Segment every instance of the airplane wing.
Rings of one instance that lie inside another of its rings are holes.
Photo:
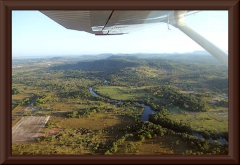
[[[185,16],[198,11],[191,11],[183,10],[185,11],[171,10],[140,10],[142,11],[134,10],[130,11],[126,10],[92,10],[88,11],[70,10],[55,10],[49,11],[45,10],[41,10],[41,12],[56,22],[68,29],[83,31],[93,34],[98,35],[117,35],[124,34],[161,23],[166,23],[171,25],[177,28],[188,36],[202,47],[225,65],[228,66],[228,54],[224,51],[216,46],[205,38],[189,27],[187,25],[184,21]]]
[[[109,35],[124,34],[129,33],[134,31],[161,23],[168,20],[169,16],[173,14],[174,10],[161,10],[157,11],[147,10],[138,11],[132,10],[134,11],[120,10],[102,10],[98,11],[94,10],[90,11],[86,11],[64,10],[54,10],[50,11],[44,10],[39,11],[44,14],[50,18],[64,27],[68,29],[83,31],[93,34],[100,35]]]

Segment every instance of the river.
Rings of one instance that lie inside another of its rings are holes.
[[[140,118],[140,119],[144,121],[148,121],[149,119],[149,115],[151,114],[155,114],[157,113],[148,106],[142,103],[140,103],[136,102],[136,103],[141,105],[144,106],[144,110]],[[223,145],[228,143],[226,139],[221,137],[218,139],[216,140],[218,141]],[[90,87],[89,90],[92,95],[98,97],[103,97],[94,92],[92,87]],[[198,134],[199,133],[195,133],[191,134],[193,135],[199,138],[199,139],[203,138],[202,135]],[[213,141],[211,137],[210,136],[209,140],[212,144]],[[112,101],[114,101],[113,99]]]
[[[141,105],[144,106],[144,110],[140,118],[140,119],[144,121],[148,121],[149,119],[149,115],[151,114],[155,114],[157,113],[148,106],[142,103],[136,103]],[[103,97],[94,92],[92,87],[90,87],[89,90],[92,95],[98,97]],[[114,101],[113,99],[112,101]]]

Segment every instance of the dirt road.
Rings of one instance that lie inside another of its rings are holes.
[[[34,97],[32,101],[31,101],[29,105],[28,105],[20,111],[16,112],[17,113],[12,113],[12,121],[14,121],[17,117],[22,116],[24,112],[29,110],[29,108],[33,105],[37,98],[38,97]]]

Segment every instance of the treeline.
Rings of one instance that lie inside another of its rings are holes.
[[[111,112],[115,110],[112,108],[108,108],[104,106],[97,106],[99,107],[94,107],[86,108],[79,110],[72,110],[67,112],[66,115],[67,117],[72,118],[77,118],[86,117],[96,113],[103,112]]]
[[[228,78],[216,78],[209,80],[205,81],[205,83],[209,85],[213,91],[222,92],[227,93],[228,91]]]
[[[32,102],[31,101],[35,99],[35,96],[31,97],[27,97],[21,100],[17,101],[13,103],[12,104],[12,110],[16,109],[18,106],[24,105],[28,105]]]
[[[156,114],[153,114],[149,115],[149,121],[155,124],[161,125],[162,127],[170,129],[176,132],[192,134],[194,133],[198,133],[202,135],[205,138],[209,139],[210,137],[214,139],[219,139],[217,138],[223,137],[228,140],[228,134],[227,132],[223,132],[217,133],[211,130],[207,130],[199,131],[195,130],[191,124],[188,124],[180,121],[176,121],[171,119],[170,116],[171,115],[169,111],[165,109],[162,109],[161,111]]]
[[[34,104],[35,106],[39,106],[38,105],[46,103],[50,101],[52,96],[53,95],[48,94],[45,94],[41,95],[35,95],[38,97]]]
[[[167,110],[163,110],[157,114],[154,114],[150,115],[148,123],[138,119],[135,120],[135,124],[132,125],[122,129],[125,133],[125,134],[129,134],[129,133],[133,134],[136,139],[142,141],[155,137],[163,136],[169,134],[180,136],[182,140],[188,144],[192,149],[187,151],[186,154],[192,154],[196,155],[207,154],[227,154],[228,152],[228,146],[227,144],[223,145],[219,142],[217,140],[213,140],[213,142],[208,141],[209,137],[212,137],[216,139],[220,137],[220,136],[226,138],[226,140],[228,135],[227,133],[223,133],[218,135],[208,130],[200,132],[197,132],[202,134],[204,138],[201,139],[195,136],[191,135],[195,130],[192,129],[192,127],[182,123],[182,124],[173,121],[167,116],[171,114]],[[178,145],[178,142],[176,142],[176,145]]]
[[[149,139],[153,137],[162,136],[163,136],[168,133],[168,130],[159,125],[153,124],[155,123],[147,122],[143,121],[139,119],[135,119],[135,124],[134,124],[130,126],[125,127],[127,128],[122,128],[122,132],[123,131],[126,133],[133,132],[133,133],[138,140],[144,141],[145,139]]]
[[[76,110],[72,110],[67,112],[66,116],[70,118],[80,118],[85,116],[89,116],[97,112],[98,112],[100,111],[96,108],[85,108],[87,109],[83,109],[80,111]]]
[[[215,106],[228,107],[228,101],[226,100],[222,100],[216,103],[215,102]]]
[[[171,87],[167,86],[160,86],[156,87],[153,87],[145,90],[150,93],[153,93],[154,97],[156,97],[158,101],[158,103],[154,103],[150,101],[152,100],[147,100],[147,104],[150,104],[154,109],[159,108],[160,110],[163,108],[168,108],[172,106],[172,105],[177,106],[188,111],[201,112],[205,112],[209,110],[210,108],[208,104],[204,99],[193,94],[189,95],[186,95],[181,93],[175,89]]]
[[[16,88],[12,88],[12,95],[19,94],[21,92]]]
[[[18,102],[13,103],[13,106],[15,106],[15,108],[20,105],[25,105],[30,104],[31,100],[31,98],[27,97],[28,98],[24,98],[23,100],[16,101]]]
[[[125,135],[118,139],[112,142],[111,147],[104,153],[107,154],[113,154],[118,152],[123,149],[125,154],[126,153],[137,153],[138,151],[136,148],[137,142],[134,143],[129,141],[128,137],[132,137],[139,141],[139,142],[143,142],[146,139],[150,139],[155,137],[159,137],[167,135],[173,135],[180,136],[181,138],[191,149],[187,150],[185,154],[191,154],[195,155],[210,154],[208,155],[215,154],[227,154],[228,152],[228,146],[227,144],[223,145],[219,142],[217,140],[213,140],[213,142],[208,141],[210,140],[204,139],[205,138],[200,139],[197,137],[185,132],[183,133],[176,132],[173,130],[169,128],[164,128],[162,125],[156,124],[152,122],[145,122],[141,120],[137,119],[136,119],[134,124],[121,129],[125,134]],[[177,141],[173,144],[178,145],[179,145],[179,141]]]
[[[187,154],[199,155],[204,154],[209,154],[207,155],[216,154],[224,154],[224,155],[228,154],[228,146],[227,144],[223,145],[221,145],[221,143],[216,140],[215,139],[212,143],[208,140],[204,139],[205,138],[199,139],[199,138],[192,135],[190,135],[186,133],[176,133],[181,136],[182,140],[184,141],[191,146],[192,150],[187,150],[186,153]],[[175,132],[174,134],[176,134]],[[194,151],[195,150],[197,151]]]
[[[78,98],[85,100],[92,97],[92,95],[89,91],[89,89],[79,89],[79,91],[67,92],[61,94],[61,95],[69,97],[73,99]]]

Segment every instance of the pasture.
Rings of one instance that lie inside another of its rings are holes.
[[[180,122],[187,123],[187,125],[192,125],[193,129],[197,131],[211,130],[215,132],[228,132],[228,112],[226,108],[221,108],[213,110],[213,109],[207,112],[192,112],[184,111],[184,110],[177,107],[174,107],[169,110],[171,113],[171,118],[172,120]]]

